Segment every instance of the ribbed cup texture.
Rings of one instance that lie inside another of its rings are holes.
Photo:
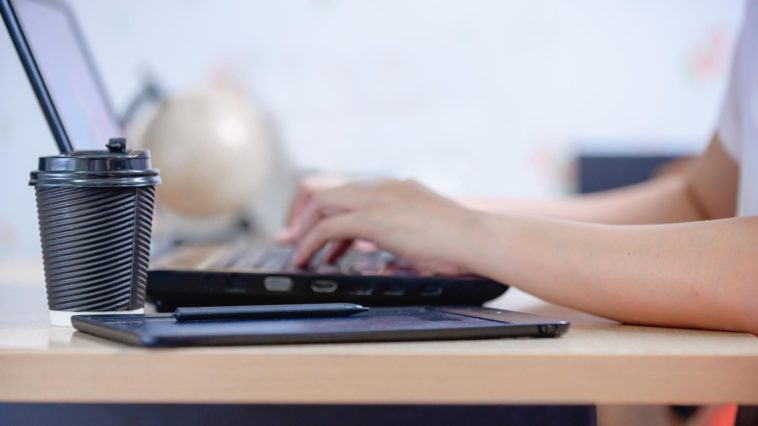
[[[80,311],[112,311],[137,309],[144,306],[155,190],[152,186],[124,188],[118,187],[97,188],[77,187],[36,187],[38,215],[49,306],[51,310]]]

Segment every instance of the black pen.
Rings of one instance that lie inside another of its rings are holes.
[[[321,304],[261,305],[239,306],[193,307],[180,307],[175,309],[174,318],[178,321],[239,319],[276,319],[299,318],[334,317],[348,316],[368,311],[368,308],[358,304],[342,303],[323,303]]]

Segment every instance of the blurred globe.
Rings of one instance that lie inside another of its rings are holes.
[[[263,117],[246,97],[233,91],[220,89],[205,89],[171,96],[163,100],[142,132],[140,144],[151,151],[154,164],[160,169],[163,184],[158,187],[158,198],[161,203],[177,213],[196,218],[208,218],[241,214],[262,191],[270,174],[273,152],[273,140]]]

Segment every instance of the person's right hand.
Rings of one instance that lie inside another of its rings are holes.
[[[299,220],[305,207],[309,204],[314,194],[322,190],[334,188],[348,183],[352,180],[344,176],[328,174],[314,174],[303,177],[299,182],[297,192],[290,206],[285,223],[285,228],[277,237],[278,242],[282,244],[293,244],[298,233],[299,229]]]
[[[292,260],[293,266],[302,267],[309,265],[314,255],[323,249],[327,250],[326,260],[332,262],[341,256],[357,241],[366,241],[400,258],[420,271],[432,274],[455,275],[469,272],[467,261],[477,244],[470,241],[478,239],[481,213],[468,209],[414,181],[390,179],[356,182],[333,188],[316,192],[298,219],[296,240],[297,251]]]

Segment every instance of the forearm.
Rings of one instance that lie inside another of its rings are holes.
[[[623,188],[592,194],[576,196],[559,200],[533,200],[482,198],[468,198],[460,201],[467,207],[483,211],[522,215],[547,217],[593,223],[616,224],[645,224],[670,223],[703,220],[703,216],[687,191],[685,177],[676,175],[657,178],[649,181]]]
[[[544,299],[617,320],[632,323],[748,331],[758,334],[758,264],[755,259],[758,236],[758,218],[743,218],[670,225],[609,226],[535,218],[481,214],[470,232],[470,243],[482,248],[473,256],[461,252],[463,263],[473,272],[511,284]]]

